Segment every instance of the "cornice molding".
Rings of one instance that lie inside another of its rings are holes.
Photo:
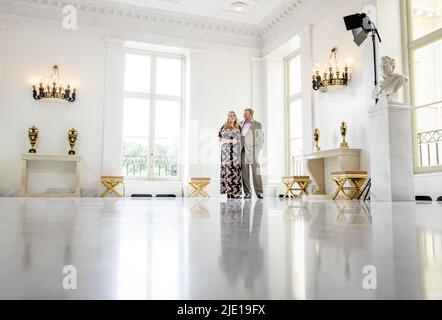
[[[259,35],[263,36],[268,33],[281,24],[297,12],[298,12],[301,7],[311,0],[292,0],[284,4],[274,13],[265,19],[259,26]]]
[[[70,4],[75,6],[80,14],[85,14],[91,16],[100,16],[110,18],[114,18],[153,23],[183,28],[213,32],[259,39],[260,35],[255,25],[221,20],[216,19],[169,12],[146,8],[142,8],[129,5],[123,5],[116,3],[109,3],[97,2],[89,0],[4,0],[12,4],[18,4],[43,7],[48,10],[57,9],[61,11],[63,7]]]
[[[203,40],[212,39],[217,42],[259,49],[263,48],[262,43],[266,35],[285,22],[303,6],[313,0],[287,0],[271,15],[258,25],[236,22],[193,15],[176,13],[154,9],[137,7],[132,5],[124,5],[116,3],[106,3],[93,0],[2,0],[0,7],[0,12],[7,14],[18,16],[22,15],[31,18],[58,21],[62,15],[62,8],[67,5],[73,5],[77,6],[79,23],[84,27],[98,27],[105,28],[110,25],[117,25],[140,34],[151,32],[157,34],[157,30],[161,30],[164,35],[168,29],[182,37],[186,37],[194,39],[199,37]]]
[[[349,5],[350,0],[302,0],[302,4],[297,7],[296,15],[296,19],[291,19],[292,15],[289,16],[285,19],[281,20],[270,29],[266,33],[262,34],[262,42],[263,44],[262,49],[264,55],[268,54],[293,37],[300,34],[303,31],[310,26],[315,24],[322,19],[323,19],[329,14],[331,10],[337,10]],[[301,0],[292,0],[297,2]]]

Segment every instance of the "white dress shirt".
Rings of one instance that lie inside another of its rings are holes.
[[[249,122],[243,122],[242,129],[242,136],[245,137],[250,129],[250,128],[252,124],[253,120]]]

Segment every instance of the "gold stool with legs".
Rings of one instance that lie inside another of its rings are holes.
[[[309,196],[308,195],[307,188],[308,186],[311,182],[310,177],[306,176],[289,176],[287,177],[283,177],[282,181],[286,187],[287,190],[285,194],[284,193],[284,198],[290,198],[301,199],[303,195]],[[300,191],[297,195],[293,192]]]
[[[341,193],[345,196],[346,200],[354,200],[358,198],[362,191],[364,185],[368,178],[367,171],[343,171],[339,172],[331,172],[331,179],[337,184],[337,189],[333,196],[333,200],[336,200],[340,193]],[[348,183],[346,187],[347,181]]]
[[[206,191],[203,189],[205,188],[210,184],[211,180],[211,178],[191,178],[189,184],[193,189],[193,190],[189,195],[189,197],[196,197],[200,195],[204,197],[210,197]]]
[[[122,197],[122,194],[117,191],[116,187],[124,183],[124,177],[122,176],[102,176],[101,179],[101,183],[108,189],[100,195],[102,196],[100,197],[104,197],[109,194],[113,193],[118,197]]]

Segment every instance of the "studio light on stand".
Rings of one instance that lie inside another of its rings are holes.
[[[377,28],[375,25],[365,13],[351,15],[344,17],[344,21],[347,29],[352,31],[355,43],[360,47],[370,34],[372,38],[373,51],[374,67],[374,79],[375,88],[378,84],[378,80],[377,57],[377,47],[376,40],[377,38],[381,44],[382,41]],[[378,99],[376,99],[376,104],[378,103]]]

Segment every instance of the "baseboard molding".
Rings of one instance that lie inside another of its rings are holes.
[[[11,188],[0,188],[0,197],[15,197],[19,191],[18,187],[17,189]]]
[[[44,195],[45,193],[52,194],[64,194],[73,193],[75,189],[71,188],[49,188],[44,191],[46,192],[40,193],[40,194]],[[81,197],[98,197],[100,196],[98,188],[81,188],[80,193],[81,191]],[[0,188],[0,197],[17,197],[18,193],[19,193],[19,189],[11,188]]]

